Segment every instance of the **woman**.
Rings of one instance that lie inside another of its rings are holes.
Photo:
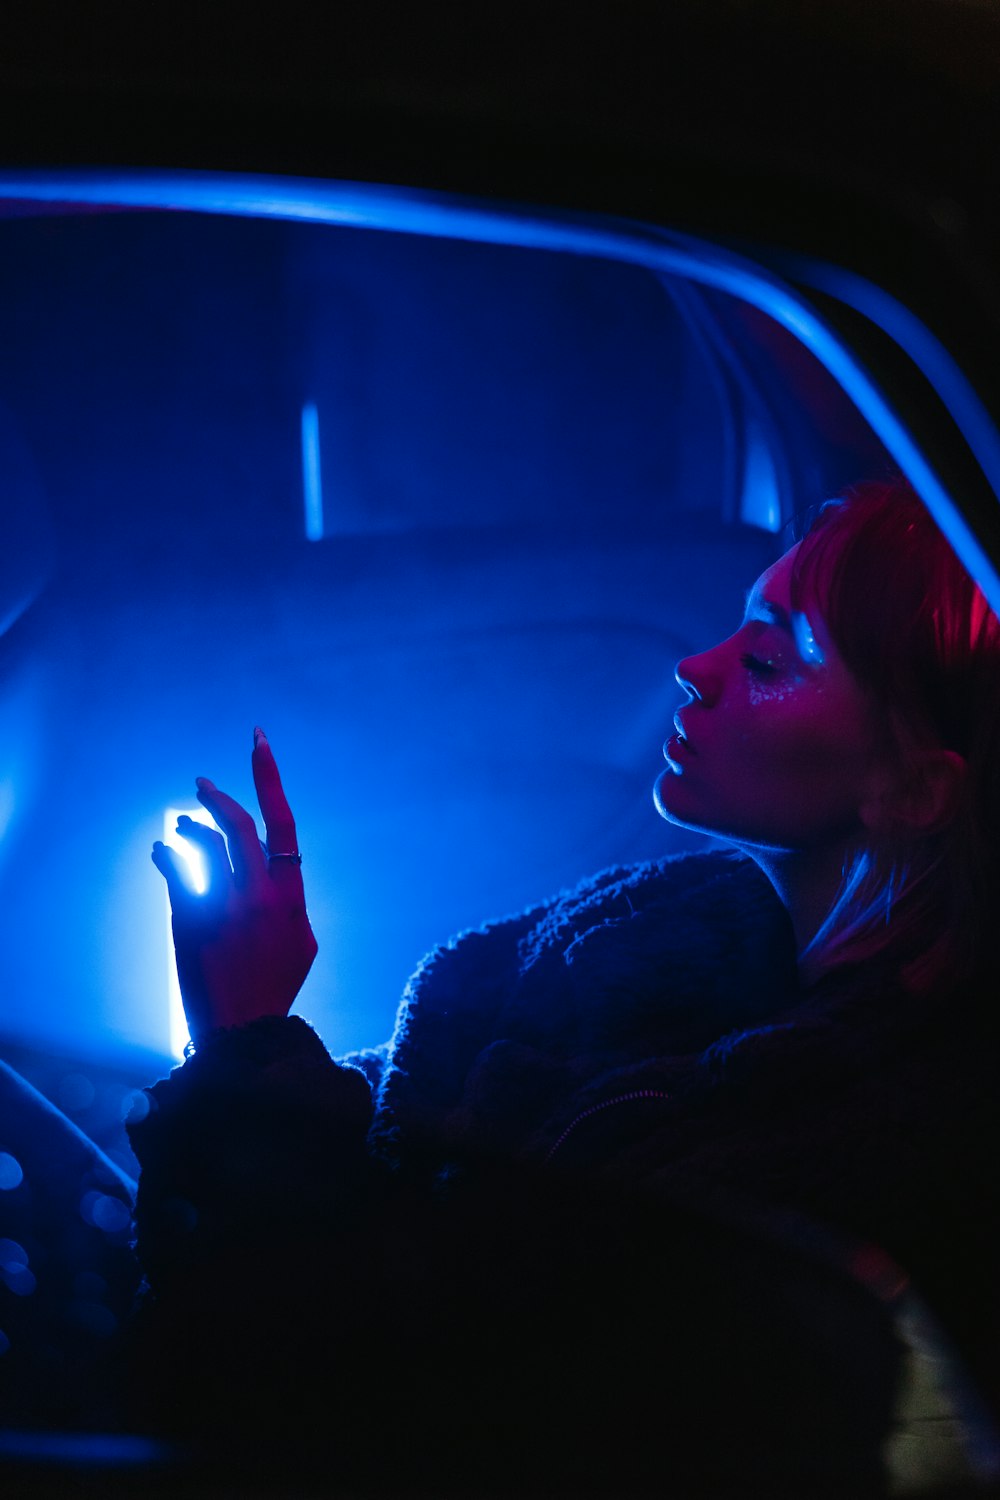
[[[142,1353],[143,1384],[186,1430],[274,1428],[289,1439],[333,1409],[356,1440],[346,1476],[371,1473],[390,1485],[646,1493],[669,1471],[717,1490],[750,1479],[783,1493],[876,1489],[898,1367],[891,1320],[856,1278],[886,1252],[912,1276],[986,1384],[1000,1321],[991,1275],[997,1244],[995,1028],[988,920],[995,903],[1000,628],[907,485],[899,480],[854,491],[755,583],[736,634],[677,668],[684,694],[655,798],[664,817],[728,840],[733,850],[608,871],[539,908],[465,936],[428,956],[408,986],[391,1046],[334,1062],[306,1023],[286,1017],[316,952],[304,901],[294,825],[265,736],[256,732],[252,767],[267,831],[266,853],[249,814],[207,781],[198,793],[225,836],[184,819],[177,830],[203,847],[211,869],[208,898],[191,895],[175,854],[158,844],[152,857],[170,887],[178,965],[195,1054],[150,1093],[151,1109],[131,1130],[139,1162],[138,1245],[152,1287]],[[309,1351],[328,1351],[323,1389],[278,1399]],[[251,1310],[284,1372],[273,1384],[261,1375]],[[299,1273],[274,1276],[291,1236]],[[468,1434],[448,1468],[450,1420]]]

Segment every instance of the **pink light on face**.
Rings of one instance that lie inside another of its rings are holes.
[[[868,701],[838,656],[817,608],[811,621],[792,608],[791,579],[795,553],[794,547],[767,570],[750,591],[743,622],[732,636],[678,664],[677,680],[688,696],[674,722],[691,740],[691,751],[683,756],[676,741],[667,742],[668,770],[657,779],[654,796],[658,810],[668,821],[728,840],[739,847],[797,851],[834,847],[853,834],[872,800],[881,770]]]

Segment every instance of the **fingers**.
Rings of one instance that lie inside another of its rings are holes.
[[[207,886],[209,890],[223,891],[233,873],[224,838],[219,831],[182,813],[177,819],[177,833],[197,846],[201,850],[206,866]]]
[[[152,850],[152,861],[166,881],[171,908],[175,912],[186,905],[190,905],[195,896],[189,870],[182,856],[175,850],[160,841],[155,841]]]
[[[268,849],[273,853],[297,852],[296,831],[294,819],[283,788],[273,753],[263,730],[256,728],[254,732],[254,749],[252,755],[252,768],[255,786],[266,830]]]
[[[277,881],[286,892],[290,888],[302,895],[301,871],[295,861],[283,858],[268,862],[267,853],[287,855],[298,851],[295,823],[268,740],[259,727],[254,733],[252,771],[267,835],[266,845],[261,844],[254,819],[245,808],[205,778],[196,778],[197,796],[223,834],[181,814],[178,820],[177,833],[198,845],[208,861],[209,890],[224,890],[230,873],[237,887],[265,892],[269,881]],[[183,860],[161,843],[154,849],[154,862],[167,881],[173,903],[175,893],[180,901],[195,894]]]
[[[217,788],[207,778],[196,778],[197,796],[226,836],[235,882],[242,887],[261,886],[267,877],[266,860],[260,844],[254,819],[240,804]]]
[[[296,825],[281,783],[280,775],[270,745],[262,729],[258,727],[254,732],[254,748],[252,756],[252,767],[255,784],[267,833],[266,849],[272,855],[298,853]],[[271,880],[278,883],[283,891],[304,907],[304,890],[300,865],[297,861],[285,858],[271,858],[267,868]]]

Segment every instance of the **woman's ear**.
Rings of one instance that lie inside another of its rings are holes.
[[[940,831],[952,821],[960,803],[967,774],[967,762],[956,751],[934,748],[917,750],[908,757],[908,765],[887,783],[883,781],[877,792],[859,809],[862,822],[872,833],[902,832],[917,836],[931,835]]]

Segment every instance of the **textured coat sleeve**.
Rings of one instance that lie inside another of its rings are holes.
[[[303,1020],[270,1018],[217,1034],[172,1074],[147,1091],[127,1128],[141,1171],[135,1214],[136,1245],[142,1267],[154,1293],[166,1290],[171,1281],[213,1261],[222,1269],[236,1248],[260,1250],[290,1234],[322,1231],[350,1212],[365,1188],[368,1162],[365,1140],[371,1117],[371,1090],[362,1070],[334,1062],[317,1034]]]

